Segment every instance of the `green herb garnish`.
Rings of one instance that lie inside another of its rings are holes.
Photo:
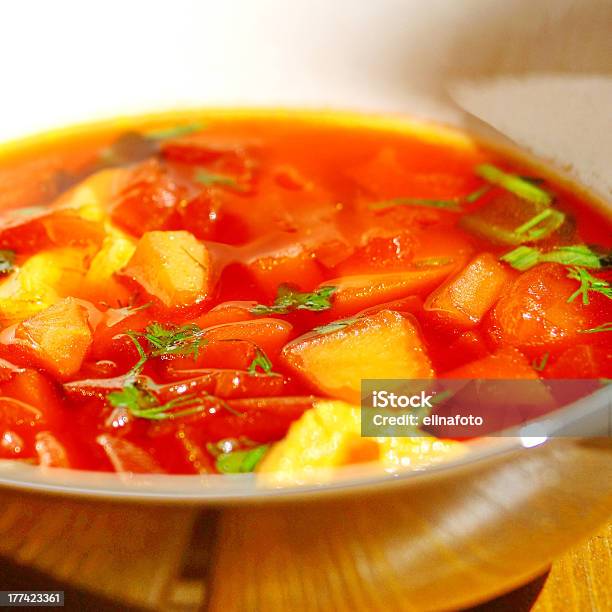
[[[14,271],[15,252],[11,250],[0,250],[0,276],[8,274]]]
[[[444,209],[456,212],[462,212],[461,203],[472,203],[476,201],[491,189],[489,185],[484,185],[471,193],[463,197],[448,200],[436,199],[400,197],[369,204],[369,208],[373,210],[381,210],[396,206],[417,206]]]
[[[216,467],[219,472],[226,474],[248,473],[253,472],[257,465],[264,456],[270,445],[262,445],[251,449],[245,450],[239,450],[221,454],[216,457]]]
[[[264,351],[258,348],[256,351],[256,356],[252,361],[248,368],[248,374],[255,375],[259,374],[258,368],[265,374],[269,376],[275,376],[279,375],[272,371],[272,363]]]
[[[491,188],[489,185],[484,185],[473,192],[464,197],[463,200],[468,203],[472,203],[476,201],[481,197],[487,193]]]
[[[589,305],[589,292],[599,293],[612,300],[612,286],[606,281],[593,276],[586,268],[577,267],[568,268],[568,278],[579,281],[580,287],[568,298],[567,302],[571,304],[577,297],[581,296],[583,305]]]
[[[169,401],[161,405],[154,394],[140,386],[135,382],[129,382],[122,390],[109,393],[107,397],[109,403],[115,407],[125,407],[129,413],[135,417],[151,420],[157,420],[174,419],[191,415],[202,411],[206,408],[195,395],[186,395]]]
[[[548,206],[552,201],[552,196],[548,193],[535,185],[532,181],[527,181],[519,176],[510,174],[505,172],[491,164],[483,164],[476,167],[475,171],[477,175],[494,185],[500,186],[504,189],[525,200],[539,205]]]
[[[596,333],[612,332],[612,322],[606,322],[599,326],[593,328],[582,330],[577,330],[581,333],[589,334]]]
[[[396,206],[413,206],[445,209],[459,212],[462,210],[459,202],[451,200],[441,200],[421,198],[400,198],[402,197],[376,202],[369,204],[369,208],[373,210],[381,210]]]
[[[147,326],[144,332],[130,330],[125,332],[137,348],[140,358],[136,365],[132,368],[131,372],[138,372],[149,358],[167,355],[178,355],[191,356],[196,360],[202,347],[205,342],[202,328],[193,323],[180,326],[172,324],[166,325],[156,322]],[[139,337],[147,340],[151,349],[147,352],[140,342]]]
[[[543,371],[546,367],[550,356],[550,352],[546,352],[542,356],[539,361],[535,359],[532,362],[532,368],[537,371]]]
[[[515,229],[515,233],[520,236],[524,236],[524,241],[533,241],[540,240],[548,236],[561,227],[565,220],[565,214],[552,208],[546,208],[523,224]],[[541,224],[545,221],[547,223]]]
[[[206,186],[215,185],[223,185],[231,187],[237,187],[238,183],[235,178],[225,175],[213,173],[203,169],[198,169],[194,177],[196,181]]]
[[[292,286],[288,284],[283,284],[278,287],[277,296],[273,304],[270,306],[259,304],[250,309],[250,313],[258,315],[277,314],[286,314],[294,310],[322,311],[331,308],[330,298],[337,289],[337,287],[327,286],[322,287],[312,292],[301,292],[297,290]]]
[[[359,317],[355,317],[351,318],[348,318],[331,322],[326,325],[315,327],[312,331],[320,334],[324,334],[334,332],[343,329],[357,321]]]
[[[551,262],[571,266],[579,266],[588,268],[599,269],[601,266],[600,257],[586,245],[572,245],[568,246],[557,247],[547,252],[543,252],[534,247],[520,246],[502,256],[500,259],[520,271],[524,271],[542,262]]]
[[[149,131],[144,134],[145,138],[155,141],[173,139],[182,137],[201,131],[204,127],[204,125],[200,123],[191,123],[189,124],[179,125],[172,127],[156,130]]]

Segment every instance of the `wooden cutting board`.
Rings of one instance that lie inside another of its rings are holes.
[[[270,525],[290,521],[292,517],[275,508],[212,510],[200,510],[186,507],[142,506],[73,500],[3,491],[0,495],[0,589],[35,588],[60,589],[66,591],[66,610],[124,610],[139,609],[172,611],[205,610],[268,610],[260,602],[274,602],[273,609],[303,609],[296,602],[310,601],[308,610],[371,610],[400,605],[394,592],[363,594],[363,584],[357,584],[350,551],[335,549],[337,571],[327,577],[328,592],[313,590],[300,578],[317,568],[293,568],[291,555],[279,554],[274,541],[259,542],[259,554],[241,553],[247,532],[255,540],[270,533]],[[517,612],[600,611],[612,609],[612,525],[557,560],[549,572],[510,594],[474,608],[480,612],[507,611]],[[260,563],[265,563],[269,571],[287,575],[283,588],[261,581],[254,585],[247,575]],[[376,549],[358,561],[371,564],[373,572],[379,571]],[[333,540],[321,535],[321,547],[333,546]]]

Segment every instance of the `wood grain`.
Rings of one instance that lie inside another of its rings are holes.
[[[574,548],[554,562],[544,587],[533,608],[533,612],[556,612],[560,610],[591,611],[601,611],[612,610],[612,522],[606,528],[583,544]]]
[[[29,567],[47,574],[53,579],[92,591],[127,604],[155,608],[163,596],[165,586],[176,573],[178,565],[189,542],[195,511],[183,508],[171,508],[101,503],[3,492],[0,498],[2,502],[0,516],[0,555],[8,557],[22,567]]]

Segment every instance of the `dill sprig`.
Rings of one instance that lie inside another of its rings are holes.
[[[492,188],[488,185],[484,185],[469,194],[465,196],[452,199],[439,199],[404,197],[399,197],[371,203],[368,207],[372,210],[383,210],[397,206],[410,206],[436,208],[449,210],[455,212],[462,212],[462,204],[475,202],[488,192]]]
[[[194,395],[185,395],[161,404],[154,394],[134,381],[126,384],[121,391],[115,391],[108,394],[107,399],[112,406],[126,408],[131,415],[137,418],[152,420],[162,420],[179,418],[202,412],[205,408],[200,399]]]
[[[252,375],[256,375],[260,373],[270,376],[278,376],[278,374],[273,371],[273,365],[271,361],[266,354],[262,349],[257,348],[255,357],[252,361],[248,368],[248,373]]]
[[[595,277],[585,268],[575,266],[568,269],[568,277],[579,282],[580,284],[577,290],[568,298],[567,303],[573,302],[576,298],[581,297],[583,305],[589,305],[590,301],[589,296],[589,292],[599,293],[612,300],[612,286],[606,280]]]
[[[322,311],[331,308],[331,303],[330,298],[337,289],[337,287],[329,286],[322,287],[312,292],[301,292],[297,290],[292,286],[288,284],[283,284],[278,287],[277,295],[273,304],[270,306],[259,304],[250,309],[250,313],[258,315],[277,314],[286,314],[292,311],[297,310]]]
[[[596,327],[582,330],[577,330],[581,333],[589,334],[596,333],[612,332],[612,322],[606,322]]]
[[[125,332],[135,345],[140,357],[138,361],[131,371],[138,372],[144,365],[148,359],[168,355],[178,355],[191,356],[197,360],[201,349],[206,342],[203,336],[204,330],[195,324],[187,324],[180,326],[173,324],[164,324],[155,322],[148,325],[143,332],[131,330]],[[145,349],[139,339],[147,340],[150,349]]]

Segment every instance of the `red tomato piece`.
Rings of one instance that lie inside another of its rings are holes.
[[[148,231],[174,229],[178,227],[178,218],[177,207],[179,203],[189,199],[195,195],[194,189],[187,186],[156,160],[151,160],[140,163],[133,171],[125,187],[118,193],[112,206],[111,216],[114,223],[130,232],[134,235],[139,236]]]
[[[91,358],[95,361],[114,361],[120,367],[127,369],[132,366],[138,361],[139,355],[134,343],[125,332],[132,331],[142,332],[152,320],[156,320],[154,310],[150,308],[146,308],[133,313],[123,310],[110,309],[105,313],[102,321],[96,328],[93,335]]]
[[[21,216],[16,213],[6,213],[5,219],[0,223],[0,249],[6,249],[13,250],[19,253],[32,253],[49,248],[85,245],[93,245],[100,246],[106,235],[102,224],[82,218],[75,211],[63,210],[54,211],[50,208],[48,212],[44,212],[35,216]]]
[[[191,356],[169,355],[161,360],[160,369],[162,376],[170,380],[177,380],[196,375],[191,373],[206,368],[241,370],[247,370],[257,355],[257,346],[249,340],[232,339],[208,340],[200,351],[197,359]]]
[[[492,354],[445,373],[441,378],[460,379],[537,379],[538,375],[532,367],[526,357],[518,350],[512,347],[505,347]]]
[[[312,407],[316,398],[311,396],[281,397],[238,399],[228,401],[226,407],[221,401],[212,399],[209,408],[201,413],[182,419],[181,425],[192,432],[194,441],[201,446],[209,442],[216,442],[223,439],[244,437],[256,442],[271,442],[282,438],[286,433],[291,423],[300,417],[304,412]],[[176,429],[176,423],[166,421],[162,423],[152,425],[152,435],[159,435]]]
[[[596,326],[602,308],[610,310],[609,301],[602,296],[592,296],[590,305],[584,305],[579,297],[570,303],[568,300],[578,287],[577,281],[568,278],[566,266],[551,263],[538,265],[520,275],[501,297],[492,312],[490,334],[496,342],[513,346],[523,350],[550,349],[562,348],[576,341],[583,343],[597,340],[594,333],[591,338],[579,331]]]
[[[549,365],[545,365],[542,371],[542,375],[547,378],[588,379],[593,378],[612,379],[612,347],[581,344],[567,349],[555,360]]]
[[[289,256],[262,257],[250,263],[249,267],[267,299],[271,301],[276,297],[278,287],[290,279],[294,279],[296,287],[303,291],[310,291],[323,281],[322,272],[315,259],[314,255],[302,249],[299,253]]]
[[[204,338],[208,341],[227,341],[242,340],[251,342],[261,349],[271,358],[275,357],[290,338],[292,331],[291,323],[277,319],[269,318],[259,318],[255,320],[218,325],[207,329]]]
[[[16,400],[33,408],[42,414],[36,421],[49,426],[57,425],[61,421],[62,411],[62,402],[58,387],[48,376],[32,369],[23,369],[16,373],[7,381],[0,383],[0,396]],[[32,412],[27,408],[28,413]]]
[[[190,166],[197,166],[196,172],[200,170],[210,175],[212,181],[216,181],[216,177],[221,177],[230,180],[223,182],[215,182],[211,184],[230,190],[246,193],[253,189],[258,168],[257,157],[257,150],[253,147],[247,147],[229,142],[220,142],[214,143],[210,139],[206,140],[200,137],[167,142],[162,147],[162,155],[167,161]]]
[[[438,171],[420,172],[415,172],[414,165],[407,165],[394,149],[384,148],[374,157],[362,164],[350,169],[348,173],[358,186],[379,199],[388,199],[406,197],[441,199],[448,199],[457,198],[469,194],[479,182],[471,173],[443,173]]]
[[[391,236],[373,236],[368,239],[365,245],[357,248],[354,253],[340,264],[336,269],[336,273],[341,275],[360,274],[370,272],[375,273],[408,268],[414,257],[414,250],[415,242],[411,232],[404,231]]]
[[[0,445],[4,450],[0,449],[0,455],[6,458],[25,457],[35,457],[35,437],[37,433],[46,428],[55,428],[61,426],[62,420],[61,398],[54,384],[44,375],[34,370],[27,369],[16,373],[8,380],[0,384]]]
[[[230,301],[219,304],[195,320],[196,324],[203,328],[206,328],[222,324],[238,322],[256,319],[258,317],[249,311],[256,305],[256,301]]]
[[[194,394],[213,395],[224,399],[231,398],[262,397],[282,395],[284,387],[284,381],[282,375],[254,374],[238,370],[207,369],[189,371],[198,374],[195,378],[181,379],[178,383],[163,385],[157,393],[162,403],[166,402],[186,394]]]
[[[225,221],[221,210],[222,206],[222,199],[217,189],[203,187],[200,193],[193,197],[179,202],[176,209],[178,214],[178,224],[180,228],[191,232],[194,236],[200,240],[213,240],[217,239],[216,232],[220,223]]]
[[[415,295],[425,295],[446,279],[456,268],[457,264],[453,262],[447,264],[426,268],[420,268],[397,272],[391,272],[380,274],[366,274],[342,277],[323,282],[321,286],[333,286],[337,288],[336,292],[332,295],[332,308],[328,315],[337,318],[344,317],[384,302],[392,301]]]
[[[463,333],[456,338],[443,346],[436,356],[435,362],[439,371],[445,371],[462,366],[470,362],[478,361],[486,357],[489,353],[485,340],[480,332],[473,330],[463,332]]]
[[[162,468],[169,473],[194,474],[210,474],[216,472],[214,459],[206,449],[206,445],[197,442],[190,427],[178,423],[176,427],[165,428],[159,432],[153,432],[150,437],[149,448],[151,454]]]

